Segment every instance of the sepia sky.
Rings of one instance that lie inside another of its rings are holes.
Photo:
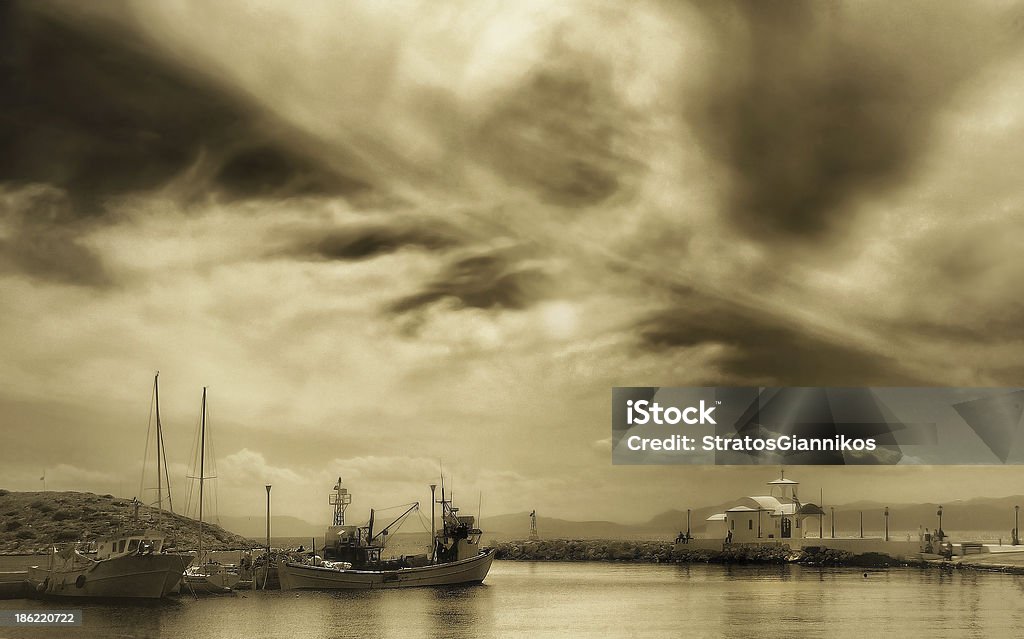
[[[266,482],[274,485],[275,513],[326,521],[326,495],[339,474],[356,494],[354,510],[427,499],[440,464],[469,511],[483,494],[484,515],[533,509],[568,518],[638,521],[670,508],[712,504],[756,491],[776,468],[613,467],[610,458],[611,386],[760,385],[1024,385],[1024,4],[1017,2],[581,2],[52,2],[0,4],[0,487],[19,490],[54,489],[138,494],[154,371],[161,371],[161,403],[176,503],[183,501],[203,386],[208,386],[219,510],[225,514],[260,514]],[[833,503],[866,499],[899,502],[1024,494],[1022,468],[795,468],[790,475]]]

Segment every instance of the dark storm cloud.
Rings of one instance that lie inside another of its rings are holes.
[[[751,236],[765,239],[822,239],[852,214],[851,207],[860,198],[894,186],[904,180],[927,149],[932,118],[964,79],[977,72],[1012,31],[989,12],[964,10],[946,3],[922,3],[865,17],[871,8],[819,2],[772,3],[740,0],[729,3],[698,3],[719,42],[707,78],[706,95],[694,111],[695,127],[704,146],[731,169],[732,187],[725,206],[734,224]]]
[[[707,345],[724,345],[725,351],[716,362],[726,379],[709,379],[706,383],[768,383],[797,386],[888,385],[919,385],[922,381],[903,371],[899,363],[890,357],[877,355],[815,336],[802,327],[746,309],[736,308],[697,297],[693,297],[647,318],[636,326],[642,348],[664,354],[674,348]]]
[[[617,193],[623,186],[621,175],[635,168],[635,164],[615,149],[631,116],[613,93],[608,71],[597,63],[554,48],[550,55],[556,62],[533,70],[520,84],[514,85],[482,122],[476,134],[477,153],[509,183],[526,187],[548,202],[567,207],[585,206],[600,203]]]
[[[437,228],[402,227],[393,225],[352,228],[333,230],[316,239],[308,241],[296,252],[333,260],[360,260],[394,252],[409,247],[431,250],[441,250],[457,245],[459,240],[450,232],[445,232]]]
[[[76,215],[98,216],[106,199],[121,194],[160,188],[204,157],[203,174],[194,176],[187,195],[205,191],[233,197],[349,192],[365,185],[318,164],[279,139],[285,137],[260,115],[242,105],[241,100],[180,67],[175,67],[149,54],[135,37],[108,25],[101,30],[88,21],[62,21],[47,15],[37,5],[5,3],[0,38],[2,43],[0,85],[0,183],[47,183],[67,190]]]
[[[390,309],[392,313],[399,314],[417,310],[443,300],[453,300],[460,308],[497,309],[524,309],[541,298],[549,278],[540,268],[525,266],[508,251],[498,251],[460,259],[450,264],[440,276],[425,287],[423,291],[395,302]]]
[[[0,191],[0,223],[6,232],[7,237],[0,239],[0,273],[23,273],[35,278],[68,284],[99,287],[109,285],[111,280],[98,256],[77,241],[77,237],[83,227],[88,225],[89,221],[75,219],[66,193],[59,189],[38,185],[15,192]]]

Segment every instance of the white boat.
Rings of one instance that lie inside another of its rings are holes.
[[[479,584],[486,578],[494,557],[495,549],[480,549],[481,531],[474,526],[475,518],[471,516],[459,516],[456,508],[442,495],[442,528],[434,531],[432,552],[429,557],[425,554],[384,560],[382,554],[389,530],[417,508],[416,504],[375,535],[373,530],[374,514],[372,509],[368,527],[348,526],[344,524],[344,510],[351,500],[350,494],[342,487],[340,477],[330,501],[335,507],[334,525],[328,528],[322,560],[314,554],[311,563],[284,558],[279,561],[278,573],[282,590],[388,589],[393,588]]]
[[[191,555],[162,552],[164,540],[160,534],[148,533],[143,535],[126,536],[100,542],[95,553],[87,552],[78,544],[69,544],[61,550],[52,548],[47,567],[35,566],[29,568],[27,578],[31,586],[40,594],[61,597],[160,598],[171,592],[179,582],[182,574],[192,559]]]
[[[226,565],[211,561],[207,561],[199,565],[188,567],[183,576],[184,591],[213,594],[226,593],[246,585],[251,586],[251,580],[243,583],[237,565],[231,564]]]
[[[362,570],[310,565],[282,560],[279,565],[279,576],[282,590],[382,589],[411,587],[480,584],[487,575],[494,557],[495,549],[486,549],[471,557],[456,561],[390,570]]]

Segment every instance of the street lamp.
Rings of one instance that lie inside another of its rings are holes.
[[[834,507],[830,507],[831,515],[831,536],[834,540],[835,536],[835,518]]]
[[[943,508],[940,504],[937,511],[938,523],[938,528],[937,535],[940,541],[945,537],[942,527],[942,522]]]
[[[1019,514],[1020,507],[1021,506],[1017,505],[1013,508],[1015,508],[1015,524],[1013,538],[1013,545],[1017,546],[1020,542]]]
[[[266,485],[267,499],[266,531],[266,543],[268,562],[269,567],[269,558],[271,546],[270,536],[271,538],[271,503],[270,498],[272,485]]]
[[[887,505],[884,510],[885,534],[885,541],[889,541],[889,508]]]

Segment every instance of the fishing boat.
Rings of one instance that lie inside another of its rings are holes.
[[[368,527],[344,525],[344,509],[351,501],[351,495],[342,486],[340,478],[330,499],[335,508],[334,525],[328,527],[322,560],[315,556],[308,562],[285,558],[279,560],[278,571],[282,590],[388,589],[393,588],[479,584],[485,579],[494,558],[495,549],[480,549],[481,530],[475,527],[475,518],[471,516],[458,516],[458,509],[446,498],[442,487],[442,500],[434,502],[433,494],[436,486],[432,486],[431,527],[433,531],[433,544],[429,556],[425,554],[388,559],[382,558],[389,530],[418,508],[418,502],[381,531],[374,533],[374,511],[371,510]],[[434,503],[442,505],[442,528],[436,529],[434,525]]]
[[[207,410],[207,388],[203,387],[200,423],[198,475],[190,477],[198,481],[199,492],[198,501],[198,520],[199,532],[198,551],[195,565],[188,568],[182,577],[183,589],[194,593],[217,594],[230,592],[239,586],[243,579],[237,564],[222,564],[209,558],[203,549],[204,481],[214,477],[206,475],[205,459],[206,450]],[[251,580],[241,584],[251,586]]]
[[[164,537],[154,531],[139,535],[129,535],[98,542],[93,551],[82,544],[69,544],[60,550],[52,546],[47,567],[33,566],[28,569],[27,581],[34,590],[42,595],[63,597],[124,598],[161,598],[173,590],[192,559],[191,555],[163,552]]]

